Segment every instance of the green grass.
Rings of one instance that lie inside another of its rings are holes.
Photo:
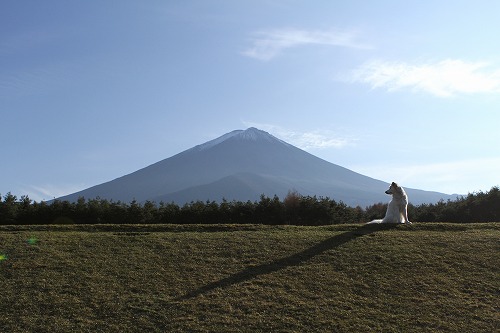
[[[5,332],[369,332],[494,332],[500,330],[500,224],[422,224],[409,226],[345,225],[318,227],[216,225],[206,226],[130,225],[110,226],[0,226],[0,331]]]

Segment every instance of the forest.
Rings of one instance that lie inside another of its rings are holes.
[[[54,200],[50,202],[35,202],[27,196],[16,197],[10,193],[0,197],[0,225],[68,224],[256,224],[279,225],[325,225],[351,223],[361,223],[384,217],[388,203],[379,203],[366,207],[351,207],[327,197],[304,196],[295,191],[290,191],[286,197],[282,200],[276,196],[272,198],[262,195],[259,201],[225,201],[220,202],[210,201],[194,201],[181,206],[174,203],[157,203],[148,201],[141,203],[134,201],[130,203],[109,201],[97,198],[87,200],[82,197],[76,202]],[[481,191],[458,197],[454,200],[442,201],[433,204],[409,205],[407,210],[411,222],[444,222],[467,223],[500,221],[500,188],[496,186],[485,192]]]

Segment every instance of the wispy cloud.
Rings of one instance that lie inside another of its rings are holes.
[[[466,62],[461,60],[451,59],[447,59],[439,62],[418,64],[412,64],[401,62],[391,62],[377,61],[367,62],[353,72],[351,78],[353,82],[359,82],[368,84],[373,88],[383,88],[389,91],[394,91],[404,89],[409,89],[413,91],[422,91],[440,97],[451,97],[460,94],[491,93],[500,93],[500,68],[486,62]]]
[[[337,148],[342,148],[353,143],[353,139],[344,138],[336,136],[335,134],[327,131],[314,131],[312,132],[299,133],[293,132],[289,132],[289,140],[295,143],[299,147],[303,149],[314,149]]]
[[[245,125],[249,127],[255,127],[269,132],[279,138],[304,150],[333,148],[340,149],[355,143],[356,139],[349,137],[343,137],[330,130],[317,130],[306,132],[301,132],[295,131],[278,126],[269,124],[262,124],[250,122],[244,122]]]
[[[36,49],[41,46],[47,45],[55,41],[59,38],[58,34],[51,33],[47,31],[35,30],[17,33],[7,34],[1,38],[0,42],[0,56],[15,56],[19,53],[22,53]]]
[[[29,196],[32,200],[39,201],[43,201],[50,200],[82,190],[87,187],[83,184],[75,185],[60,185],[47,184],[39,186],[32,185],[27,187],[23,189],[23,193]]]
[[[500,185],[496,177],[500,172],[500,158],[480,158],[476,159],[460,160],[447,162],[423,164],[389,165],[352,166],[351,169],[374,178],[383,180],[400,182],[403,186],[427,190],[432,190],[450,194],[465,194],[479,190],[488,191],[491,187]]]
[[[46,67],[48,68],[43,68],[7,73],[0,73],[0,98],[5,98],[23,96],[27,96],[40,93],[42,94],[59,89],[69,83],[63,67],[58,68]]]
[[[251,39],[252,45],[242,52],[243,55],[263,61],[268,61],[274,58],[280,54],[285,50],[290,48],[307,45],[319,45],[366,49],[371,47],[358,41],[356,32],[351,31],[329,30],[308,30],[286,28],[279,29],[260,31],[253,34]]]

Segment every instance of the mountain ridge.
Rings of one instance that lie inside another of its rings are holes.
[[[261,195],[283,197],[291,190],[295,190],[304,195],[328,197],[352,206],[365,206],[380,202],[386,202],[389,198],[384,193],[387,183],[355,172],[322,159],[273,136],[266,132],[252,127],[245,130],[236,130],[228,133],[131,173],[102,184],[59,198],[61,200],[77,201],[79,197],[105,199],[124,202],[137,201],[173,202],[181,205],[193,201],[217,201],[226,200],[250,201],[258,200]],[[446,194],[405,188],[413,204],[437,202],[441,199],[454,199]]]

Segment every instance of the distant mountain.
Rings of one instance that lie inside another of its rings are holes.
[[[76,201],[80,196],[89,199],[99,197],[103,199],[126,202],[134,200],[141,202],[148,200],[158,202],[174,202],[181,205],[188,202],[199,200],[220,201],[224,198],[229,201],[235,200],[239,201],[258,200],[261,195],[285,197],[289,190],[295,190],[304,195],[328,197],[352,206],[359,205],[363,207],[379,202],[386,202],[390,198],[383,192],[388,188],[388,183],[365,176],[319,158],[256,128],[250,128],[246,130],[236,130],[127,175],[105,183],[59,198],[61,200]],[[405,188],[412,204],[429,203],[456,198],[446,194]]]

